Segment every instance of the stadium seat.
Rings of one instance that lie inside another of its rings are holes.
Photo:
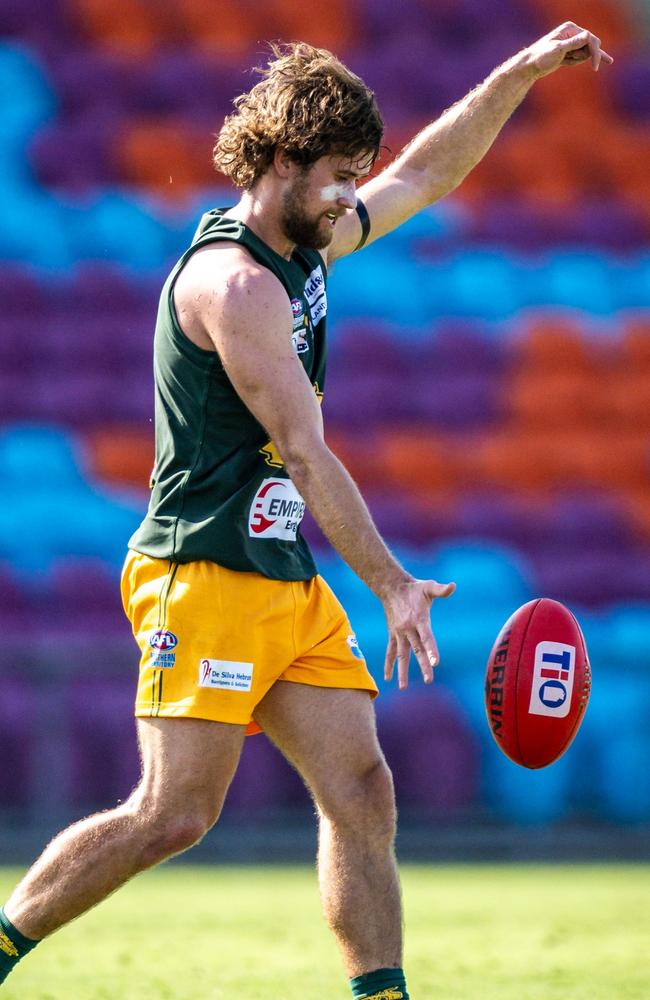
[[[87,457],[89,474],[97,481],[135,487],[144,491],[148,486],[154,459],[153,437],[150,430],[144,431],[136,430],[131,425],[121,426],[117,425],[108,429],[98,428],[86,434],[83,438]]]
[[[129,677],[110,677],[94,676],[76,677],[70,682],[62,700],[66,719],[71,761],[67,797],[77,808],[92,809],[111,808],[127,798],[139,779],[140,767],[133,710],[136,673]]]
[[[24,821],[32,799],[35,771],[36,766],[35,725],[33,708],[34,685],[29,679],[9,674],[3,670],[2,685],[2,724],[0,728],[0,756],[4,764],[0,770],[0,806],[6,819],[16,818],[21,814]]]
[[[410,691],[399,697],[378,701],[378,731],[382,747],[395,778],[398,807],[401,814],[424,816],[431,814],[448,817],[462,815],[469,810],[476,795],[479,772],[478,745],[461,705],[454,694],[441,684],[426,692],[418,690],[414,679]]]
[[[134,0],[125,7],[107,4],[102,0],[71,0],[71,11],[80,30],[91,42],[135,58],[149,55],[158,45],[173,41],[175,25],[172,8],[167,4],[154,5],[142,0]]]
[[[215,182],[216,175],[211,162],[214,123],[204,126],[187,124],[169,119],[134,122],[124,130],[120,140],[118,155],[121,176],[126,183],[141,185],[169,201],[184,200],[195,188],[206,187]]]
[[[268,818],[274,811],[301,808],[305,810],[310,808],[310,799],[298,774],[264,735],[257,735],[246,740],[238,768],[227,795],[223,813],[225,820],[229,817]]]
[[[24,155],[24,146],[35,130],[46,122],[53,116],[56,106],[56,98],[34,54],[21,46],[0,41],[0,83],[3,93],[12,95],[12,100],[6,103],[0,122],[0,136],[5,154],[10,151],[18,155]]]
[[[243,53],[250,51],[265,37],[275,37],[268,33],[268,22],[259,5],[252,0],[221,0],[217,8],[210,0],[178,0],[173,5],[175,12],[183,31],[196,49],[201,49],[213,56],[216,52],[220,58],[241,59]]]

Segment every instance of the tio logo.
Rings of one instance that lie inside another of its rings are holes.
[[[570,710],[575,670],[575,647],[567,644],[548,641],[543,641],[536,646],[529,710],[529,714],[560,718],[566,717]]]

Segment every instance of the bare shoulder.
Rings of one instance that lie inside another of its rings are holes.
[[[199,346],[208,350],[221,349],[218,340],[232,331],[242,335],[263,325],[279,325],[286,329],[291,327],[291,310],[286,292],[277,277],[267,268],[257,263],[245,249],[234,243],[223,242],[200,249],[192,256],[179,275],[174,286],[174,303],[179,322],[184,333]]]

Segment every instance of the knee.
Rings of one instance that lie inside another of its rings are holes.
[[[373,840],[392,841],[395,835],[396,823],[396,811],[394,789],[392,775],[385,761],[381,758],[377,760],[368,768],[359,774],[351,781],[338,783],[319,805],[320,811],[334,827]]]
[[[141,831],[141,869],[148,868],[188,849],[200,841],[213,824],[216,818],[200,808],[193,809],[191,805],[175,811],[147,801],[140,804],[137,820]]]

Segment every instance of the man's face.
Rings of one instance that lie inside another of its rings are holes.
[[[297,245],[319,250],[325,249],[331,243],[337,219],[356,206],[356,182],[367,175],[370,169],[369,156],[365,154],[356,161],[344,156],[324,156],[308,167],[295,166],[295,173],[283,196],[283,210],[281,223],[285,236]]]

